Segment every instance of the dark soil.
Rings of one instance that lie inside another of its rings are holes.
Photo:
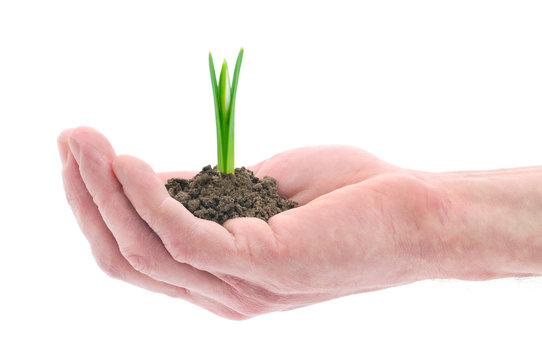
[[[235,174],[219,174],[216,169],[208,165],[191,180],[176,178],[169,179],[166,185],[169,194],[184,205],[187,209],[197,217],[223,224],[226,220],[239,217],[256,217],[266,221],[271,217],[283,211],[293,208],[297,203],[280,196],[277,191],[277,184],[274,178],[266,176],[262,179],[255,177],[253,172],[243,167],[235,169]]]

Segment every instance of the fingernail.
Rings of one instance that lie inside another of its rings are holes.
[[[118,180],[120,181],[124,178],[125,170],[123,164],[118,161],[118,157],[114,159],[112,165],[113,170]]]
[[[66,163],[68,158],[69,148],[68,143],[68,139],[71,133],[72,129],[69,129],[65,130],[58,136],[57,141],[57,145],[62,164],[64,167]]]
[[[76,161],[79,162],[80,154],[80,146],[79,142],[72,137],[71,136],[68,140],[69,147]]]

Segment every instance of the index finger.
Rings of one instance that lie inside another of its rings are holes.
[[[238,254],[234,236],[223,227],[213,222],[196,218],[180,203],[169,195],[162,181],[146,163],[134,157],[123,155],[116,158],[113,163],[114,172],[122,186],[125,194],[141,217],[155,232],[161,239],[164,245],[173,258],[180,262],[187,263],[197,268],[212,272],[229,272],[229,269],[237,268],[244,263]]]

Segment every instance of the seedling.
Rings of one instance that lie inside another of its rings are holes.
[[[244,50],[241,48],[236,62],[231,87],[228,71],[228,67],[225,59],[223,62],[218,83],[217,83],[213,59],[210,51],[209,54],[209,62],[215,109],[217,144],[217,165],[219,173],[234,174],[234,130],[235,108],[235,103],[239,74]]]
[[[226,61],[223,62],[218,83],[216,77],[212,55],[209,52],[209,62],[215,109],[217,142],[217,154],[218,164],[216,169],[207,164],[200,172],[190,179],[173,178],[168,180],[166,186],[169,194],[178,201],[195,216],[222,224],[229,219],[244,217],[255,217],[266,221],[274,215],[297,206],[296,202],[280,196],[278,192],[276,180],[268,176],[258,179],[251,170],[242,167],[234,174],[234,127],[236,94],[240,69],[244,50],[241,48],[238,55],[231,86]]]

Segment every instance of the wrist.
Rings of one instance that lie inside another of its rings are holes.
[[[427,246],[435,251],[430,262],[435,272],[436,277],[470,280],[481,280],[512,276],[521,276],[542,275],[542,167],[527,168],[481,172],[470,172],[435,174],[428,175],[447,201],[444,215],[440,217],[442,221],[438,237],[438,245]]]

